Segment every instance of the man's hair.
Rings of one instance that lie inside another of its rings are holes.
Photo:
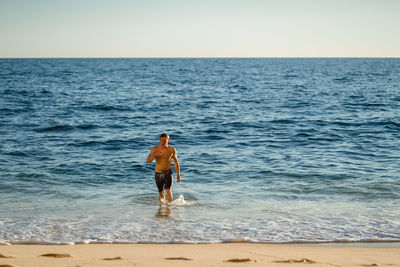
[[[162,133],[159,137],[159,138],[168,137],[170,136],[166,133]]]

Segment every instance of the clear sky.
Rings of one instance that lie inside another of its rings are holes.
[[[400,0],[196,0],[11,0],[0,0],[0,57],[400,57]]]

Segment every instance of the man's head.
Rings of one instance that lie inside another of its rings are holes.
[[[167,133],[163,133],[159,136],[161,145],[165,146],[168,145],[169,139],[169,135]]]

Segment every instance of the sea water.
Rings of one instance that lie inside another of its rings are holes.
[[[0,59],[0,243],[172,242],[214,242],[247,241],[259,242],[400,240],[400,59],[130,59]],[[144,164],[150,149],[159,143],[158,137],[163,131],[171,134],[170,144],[177,149],[181,168],[182,182],[173,184],[174,204],[159,203],[154,177],[154,163]]]

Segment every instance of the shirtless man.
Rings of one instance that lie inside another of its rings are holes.
[[[164,199],[164,188],[167,192],[167,201],[172,202],[173,198],[171,190],[173,176],[172,172],[171,163],[171,158],[173,159],[176,172],[177,172],[177,182],[179,183],[181,179],[180,174],[180,169],[176,149],[173,147],[168,145],[169,139],[169,135],[165,133],[160,135],[160,145],[156,146],[152,148],[148,157],[146,163],[152,162],[154,158],[156,159],[155,178],[159,193],[159,200]]]

